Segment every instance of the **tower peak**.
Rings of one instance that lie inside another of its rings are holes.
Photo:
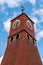
[[[24,8],[21,4],[21,8],[22,14],[24,12]]]

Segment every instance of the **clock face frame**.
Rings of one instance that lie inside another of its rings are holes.
[[[12,29],[14,29],[18,28],[20,24],[20,20],[17,20],[13,22]]]
[[[32,25],[30,21],[28,19],[26,22],[26,26],[31,30],[32,30]]]

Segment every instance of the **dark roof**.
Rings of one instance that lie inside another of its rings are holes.
[[[34,25],[34,22],[30,19],[31,18],[26,15],[28,14],[23,13],[21,14],[15,18],[10,21],[12,21],[23,15],[24,14]]]

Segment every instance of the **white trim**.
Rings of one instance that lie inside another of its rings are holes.
[[[31,30],[32,30],[32,25],[30,21],[28,19],[26,22],[26,26]]]
[[[12,28],[15,29],[18,27],[19,27],[20,23],[20,20],[17,20],[13,22]],[[17,25],[17,26],[16,27],[16,25]]]

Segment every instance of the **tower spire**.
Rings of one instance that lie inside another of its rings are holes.
[[[21,4],[21,8],[22,14],[24,12],[24,8]]]

